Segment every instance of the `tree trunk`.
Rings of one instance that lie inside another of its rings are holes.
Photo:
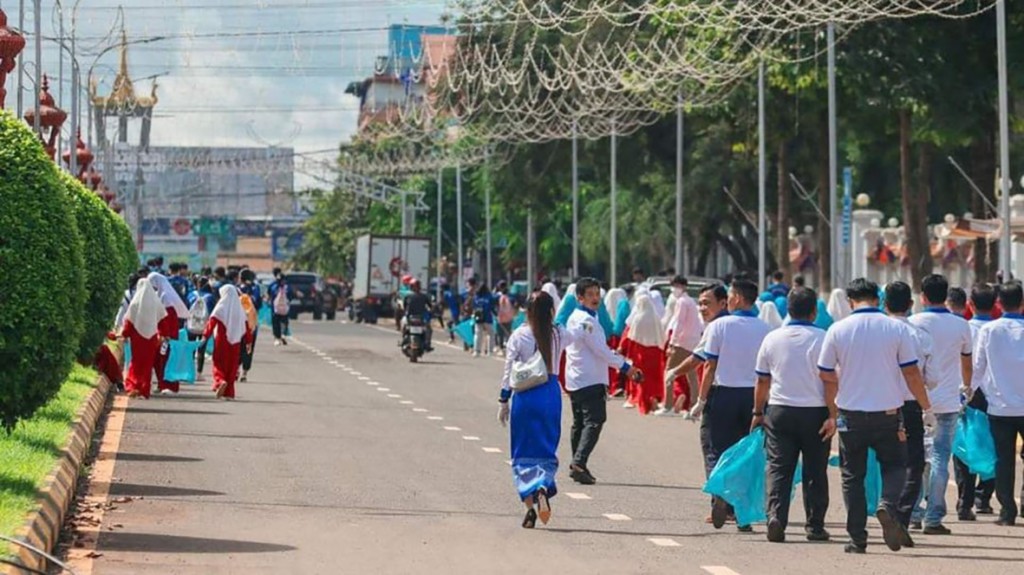
[[[776,233],[777,247],[776,252],[778,256],[779,264],[778,269],[782,271],[785,277],[783,281],[790,283],[792,274],[789,257],[790,197],[790,191],[788,183],[788,160],[787,153],[788,141],[779,142],[777,161],[777,186],[778,200]]]
[[[830,189],[828,142],[828,117],[827,112],[819,116],[820,133],[822,135],[818,168],[818,183],[817,181],[819,206],[823,214],[830,214],[830,199],[836,191]],[[817,226],[817,261],[818,265],[820,293],[827,294],[835,287],[841,286],[831,286],[831,265],[832,231],[827,222],[819,222]]]
[[[902,109],[898,112],[899,122],[900,174],[903,221],[912,286],[915,291],[919,291],[924,276],[931,272],[931,258],[927,233],[927,222],[926,211],[930,188],[929,179],[930,173],[930,152],[928,144],[921,144],[919,151],[918,190],[914,189],[911,180],[911,133],[912,125],[910,109]]]
[[[971,147],[971,177],[981,190],[989,199],[994,200],[993,192],[995,179],[995,132],[995,117],[988,117],[983,128],[984,135],[975,140]],[[973,269],[975,276],[975,282],[994,281],[995,269],[993,262],[998,260],[996,248],[997,244],[991,243],[984,239],[979,239],[974,242],[974,256]],[[993,216],[981,198],[977,194],[972,193],[971,210],[975,218],[982,219]]]

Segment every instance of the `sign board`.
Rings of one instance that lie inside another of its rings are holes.
[[[844,189],[842,209],[842,236],[841,240],[843,248],[850,245],[852,224],[852,168],[846,167],[843,172],[844,182]]]

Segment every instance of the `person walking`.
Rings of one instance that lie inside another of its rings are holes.
[[[631,315],[618,350],[631,364],[639,367],[647,376],[642,383],[634,385],[631,403],[636,406],[639,412],[645,415],[654,411],[659,403],[665,400],[665,387],[663,379],[665,335],[650,295],[646,293],[639,293],[636,299],[635,310]]]
[[[172,287],[166,276],[153,271],[148,277],[151,285],[156,288],[157,292],[166,311],[166,315],[160,322],[158,331],[162,341],[155,365],[159,392],[163,395],[176,394],[180,391],[180,382],[169,382],[165,380],[165,371],[170,352],[169,347],[169,341],[178,339],[181,327],[181,321],[188,318],[188,308]]]
[[[508,284],[503,280],[497,284],[497,311],[498,321],[496,337],[496,344],[498,352],[504,354],[506,353],[507,344],[512,332],[512,326],[518,311],[511,298],[508,292]]]
[[[906,481],[907,448],[900,410],[908,387],[929,416],[931,408],[924,385],[910,327],[883,315],[878,307],[878,285],[859,277],[849,284],[846,293],[852,306],[851,315],[833,326],[826,335],[818,362],[820,377],[826,385],[838,385],[836,400],[843,496],[847,513],[847,531],[851,539],[843,550],[848,553],[865,554],[867,546],[867,505],[865,488],[868,448],[874,448],[881,468],[882,480],[881,498],[876,515],[882,526],[884,541],[891,550],[898,551],[909,536],[897,517],[898,502]]]
[[[159,326],[168,315],[157,291],[147,277],[138,281],[137,286],[125,314],[119,337],[129,341],[132,351],[125,381],[125,388],[130,398],[142,397],[147,399],[150,397],[152,377],[160,347]]]
[[[961,390],[969,390],[973,378],[972,355],[973,338],[970,326],[963,318],[953,314],[946,306],[950,290],[947,278],[933,273],[922,280],[922,301],[925,311],[910,318],[910,322],[930,336],[932,343],[932,354],[924,374],[929,397],[936,415],[937,425],[932,431],[933,438],[927,495],[927,506],[923,521],[923,533],[927,535],[948,535],[952,531],[941,523],[947,512],[945,496],[949,480],[949,469],[954,437],[961,407]]]
[[[570,477],[580,484],[594,484],[596,479],[589,469],[589,458],[597,444],[606,419],[606,411],[608,380],[608,367],[618,367],[622,373],[638,382],[643,380],[642,370],[633,368],[624,358],[607,346],[607,338],[597,318],[597,311],[601,300],[600,283],[594,278],[583,278],[577,282],[576,291],[579,306],[569,318],[567,329],[573,333],[573,341],[566,347],[566,388],[572,404],[573,422],[571,439],[573,456],[573,461],[570,467]]]
[[[1020,378],[1024,370],[1024,315],[1021,310],[1024,291],[1020,282],[1011,281],[1000,286],[998,299],[1003,311],[1002,317],[986,324],[979,330],[977,340],[974,344],[973,371],[986,374],[983,379],[972,381],[972,387],[979,382],[988,402],[988,412],[997,459],[995,483],[995,492],[1001,508],[996,524],[1003,526],[1015,525],[1019,507],[1014,499],[1017,440],[1024,439],[1024,379]]]
[[[275,339],[274,346],[287,345],[285,334],[288,326],[290,315],[290,302],[295,296],[291,286],[286,282],[285,277],[280,268],[275,268],[273,272],[275,279],[267,289],[272,313],[272,331]]]
[[[656,414],[661,415],[678,414],[685,408],[685,398],[690,398],[691,403],[696,396],[696,374],[695,370],[681,371],[677,368],[690,356],[700,340],[703,330],[697,304],[687,293],[688,281],[684,276],[677,276],[673,279],[674,319],[670,322],[673,328],[670,337],[665,376],[666,400],[663,406]],[[676,389],[677,383],[686,389]]]
[[[235,384],[239,371],[241,347],[252,343],[251,333],[246,322],[246,315],[239,298],[238,288],[230,284],[225,284],[220,289],[218,302],[212,313],[204,334],[205,339],[214,338],[213,366],[214,383],[212,388],[218,399],[232,399],[236,397]]]
[[[785,326],[768,334],[760,346],[755,369],[758,379],[755,389],[754,406],[751,430],[763,425],[765,430],[768,480],[767,515],[767,539],[772,542],[784,542],[788,524],[793,482],[798,459],[802,458],[803,499],[806,517],[805,532],[808,541],[829,541],[830,535],[825,528],[825,517],[830,502],[827,472],[831,441],[836,431],[836,383],[824,383],[818,376],[817,361],[826,332],[813,324],[817,310],[817,294],[810,288],[798,287],[789,292],[786,303],[791,319]]]
[[[215,300],[209,278],[203,276],[199,281],[199,288],[190,294],[189,309],[189,319],[187,326],[188,337],[189,341],[202,341],[196,352],[197,373],[196,382],[204,381],[203,371],[206,355],[206,340],[203,336],[210,316],[215,306]]]
[[[557,362],[563,348],[574,340],[568,330],[554,324],[555,309],[553,299],[547,294],[538,290],[532,294],[527,305],[527,322],[514,331],[509,338],[499,403],[498,420],[504,426],[511,424],[510,438],[513,475],[519,497],[528,509],[521,525],[525,528],[534,528],[538,517],[544,525],[549,522],[552,513],[550,501],[557,493],[556,477],[558,466],[557,450],[561,434],[561,390],[557,380]],[[517,391],[512,388],[515,369],[535,358],[539,353],[548,377],[546,381],[528,389]]]
[[[489,289],[486,285],[482,285],[475,294],[473,301],[474,339],[474,357],[481,357],[481,355],[491,355],[493,349],[494,323],[495,318],[494,309],[494,300]]]

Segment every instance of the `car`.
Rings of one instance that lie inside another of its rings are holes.
[[[291,272],[284,274],[285,280],[292,290],[294,296],[290,303],[289,318],[296,319],[300,313],[312,313],[314,320],[322,320],[326,314],[326,320],[332,321],[336,318],[337,302],[337,295],[331,290],[327,288],[326,284],[320,275],[310,272]]]

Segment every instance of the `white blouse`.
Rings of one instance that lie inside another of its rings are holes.
[[[530,359],[537,350],[537,344],[529,325],[524,323],[512,333],[506,345],[506,355],[504,371],[502,381],[502,389],[510,389],[511,374],[514,362],[524,362]],[[552,343],[552,360],[556,373],[562,353],[568,345],[572,344],[575,340],[571,332],[560,326],[555,326],[556,333]]]

